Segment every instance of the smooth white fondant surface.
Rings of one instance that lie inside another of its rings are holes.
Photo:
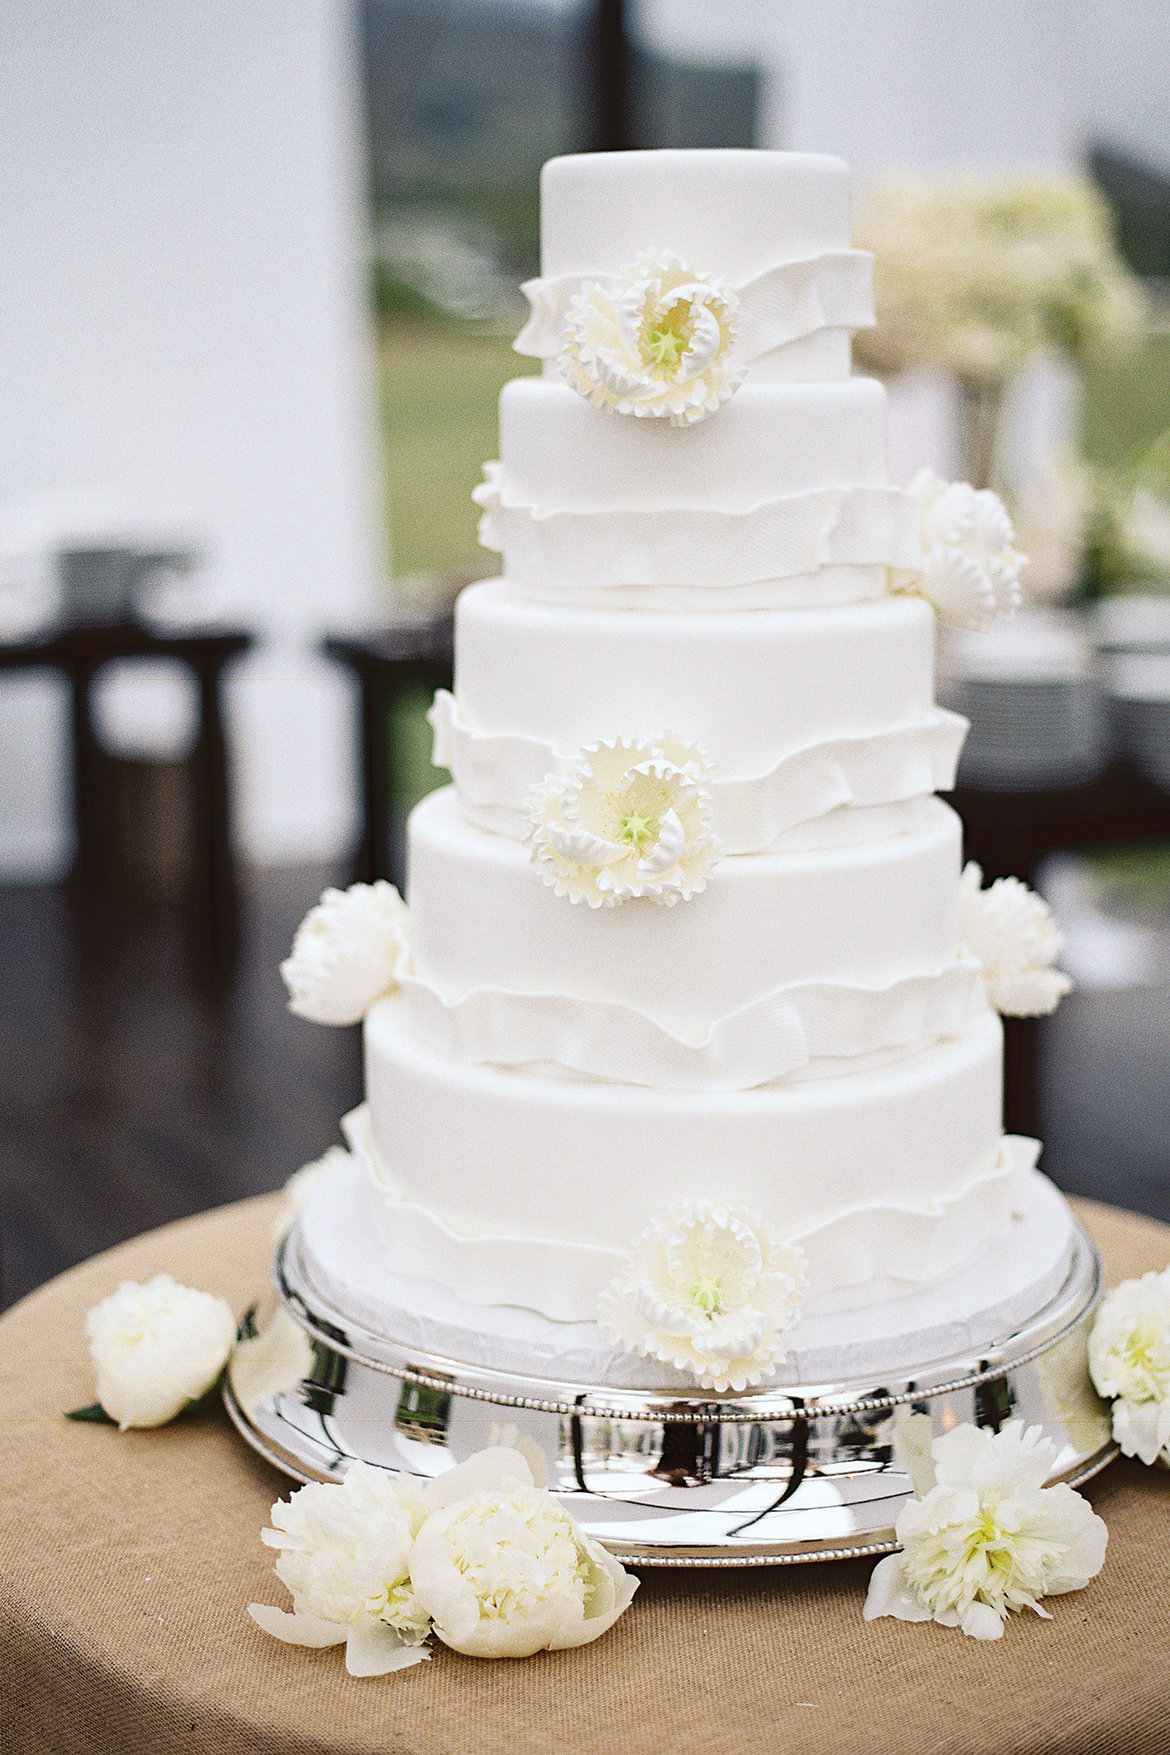
[[[822,155],[723,150],[571,155],[549,161],[541,176],[541,271],[547,277],[615,273],[649,253],[672,252],[698,271],[739,283],[778,263],[850,248],[850,176],[845,161]],[[794,361],[790,346],[755,362],[750,369],[753,381],[774,375],[845,376],[848,371],[848,333],[828,329],[793,345],[803,351]]]
[[[306,1205],[298,1230],[298,1256],[310,1283],[342,1313],[371,1331],[412,1347],[493,1369],[629,1388],[686,1387],[686,1379],[666,1366],[615,1351],[594,1321],[560,1322],[514,1304],[493,1306],[475,1302],[466,1285],[455,1287],[427,1279],[395,1233],[400,1215],[373,1186],[361,1161],[353,1159],[334,1170]],[[819,1313],[806,1306],[778,1376],[782,1382],[841,1382],[889,1372],[984,1347],[1026,1322],[1057,1292],[1067,1271],[1073,1226],[1066,1203],[1047,1180],[1033,1170],[1019,1183],[1019,1212],[982,1240],[964,1268],[922,1285],[876,1280],[866,1307]]]
[[[906,595],[835,608],[694,615],[556,607],[519,598],[499,580],[473,585],[460,594],[456,608],[455,691],[464,720],[478,731],[530,737],[568,754],[604,737],[671,731],[699,742],[726,778],[746,778],[767,772],[779,758],[819,741],[860,736],[913,723],[932,711],[935,615],[925,601]]]
[[[522,845],[466,822],[453,786],[431,794],[413,811],[408,828],[409,888],[415,968],[453,998],[479,986],[572,995],[635,1006],[684,1034],[702,1034],[715,1021],[784,985],[811,980],[875,986],[942,968],[957,956],[961,823],[948,806],[930,799],[922,828],[878,843],[723,859],[713,868],[705,891],[671,910],[642,900],[603,910],[572,904],[545,884]]]
[[[500,460],[508,495],[547,512],[670,512],[704,509],[727,513],[745,512],[778,495],[811,489],[886,485],[886,393],[878,382],[858,377],[837,383],[743,386],[716,416],[681,430],[663,422],[622,418],[591,406],[567,386],[536,378],[519,378],[505,385],[500,398]]]
[[[654,1212],[687,1196],[712,1196],[764,1212],[782,1235],[799,1236],[867,1206],[928,1207],[992,1172],[999,1158],[1001,1031],[996,1015],[978,1012],[961,1038],[932,1046],[884,1068],[827,1079],[732,1092],[671,1091],[455,1063],[419,1044],[400,995],[376,1004],[365,1024],[369,1151],[374,1167],[397,1196],[418,1203],[461,1238],[512,1236],[622,1251]],[[850,1272],[843,1284],[865,1279],[865,1274]],[[521,1272],[522,1251],[507,1272]],[[492,1299],[507,1298],[506,1281]]]

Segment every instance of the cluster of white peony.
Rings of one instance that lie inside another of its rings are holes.
[[[999,878],[984,890],[980,866],[970,861],[963,871],[960,892],[959,936],[962,943],[982,965],[988,1001],[1001,1013],[1014,1016],[1034,1016],[1050,1013],[1074,983],[1054,965],[1064,943],[1049,907],[1044,900],[1016,877]]]
[[[705,1388],[740,1391],[769,1377],[783,1353],[781,1337],[798,1319],[805,1282],[803,1253],[797,1245],[782,1242],[760,1217],[718,1207],[706,1200],[686,1200],[654,1220],[634,1242],[625,1273],[611,1281],[601,1293],[598,1319],[617,1345],[689,1373]]]
[[[895,1525],[901,1551],[882,1560],[872,1573],[864,1613],[867,1621],[886,1615],[913,1622],[932,1620],[980,1639],[1000,1638],[1008,1614],[1027,1608],[1047,1619],[1041,1598],[1083,1588],[1104,1564],[1107,1528],[1082,1496],[1066,1484],[1044,1485],[1056,1459],[1056,1447],[1035,1428],[1013,1421],[997,1433],[968,1424],[958,1425],[932,1443],[934,1484],[904,1505]]]
[[[986,629],[997,617],[1014,613],[1021,604],[1020,574],[1028,558],[1016,549],[1013,525],[1001,498],[989,489],[978,490],[964,482],[947,483],[926,468],[915,476],[907,490],[920,506],[922,562],[916,569],[890,569],[891,590],[920,594],[931,603],[942,620],[954,626],[978,631]]]
[[[408,911],[396,887],[380,879],[372,884],[354,884],[344,891],[328,888],[297,930],[290,956],[279,966],[290,995],[289,1010],[314,1022],[341,1026],[360,1022],[376,1001],[394,990],[408,947]]]
[[[413,1482],[356,1461],[338,1485],[311,1484],[272,1508],[273,1529],[262,1532],[266,1543],[281,1550],[275,1571],[293,1595],[294,1613],[255,1603],[248,1610],[263,1629],[288,1643],[317,1647],[345,1644],[347,1668],[356,1675],[384,1674],[430,1657],[424,1643],[432,1633],[454,1650],[477,1657],[519,1657],[588,1644],[607,1631],[630,1604],[638,1583],[607,1552],[580,1531],[568,1513],[535,1479],[527,1458],[517,1450],[492,1446],[418,1488]]]
[[[225,1300],[176,1283],[170,1275],[160,1273],[144,1285],[127,1280],[88,1313],[87,1323],[90,1351],[97,1375],[97,1397],[105,1414],[122,1428],[153,1428],[166,1423],[212,1388],[226,1363],[236,1337],[236,1321]]]
[[[596,406],[619,414],[666,419],[678,427],[695,423],[720,406],[737,389],[743,374],[732,369],[731,352],[737,331],[738,293],[715,277],[699,273],[669,253],[651,253],[617,274],[588,281],[569,301],[558,367],[565,381]]]
[[[1089,1370],[1098,1393],[1112,1401],[1112,1435],[1125,1455],[1138,1458],[1148,1466],[1158,1462],[1170,1468],[1170,1267],[1161,1274],[1148,1272],[1139,1279],[1126,1280],[1106,1297],[1096,1318],[1089,1343]]]
[[[1139,281],[1128,271],[1113,245],[1108,204],[1086,179],[1035,177],[1011,181],[893,177],[877,187],[858,215],[856,242],[875,253],[876,328],[857,336],[860,363],[880,371],[896,371],[925,363],[942,366],[971,381],[1001,384],[1041,346],[1055,347],[1079,361],[1102,345],[1137,333],[1145,306]]]
[[[525,838],[541,877],[561,895],[598,909],[642,897],[668,906],[695,896],[706,886],[708,871],[723,850],[711,830],[712,797],[703,782],[712,764],[698,745],[665,733],[654,738],[620,738],[587,747],[568,774],[554,772],[531,794]]]

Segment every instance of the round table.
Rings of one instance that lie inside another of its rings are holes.
[[[221,1294],[242,1311],[265,1279],[278,1196],[233,1205],[146,1235],[81,1265],[32,1294],[0,1320],[5,1479],[0,1505],[0,1748],[16,1755],[161,1755],[198,1750],[204,1755],[520,1755],[614,1747],[627,1755],[685,1748],[895,1755],[967,1751],[1008,1755],[1170,1749],[1170,1473],[1117,1461],[1086,1489],[1111,1530],[1106,1570],[1086,1590],[1051,1601],[1053,1620],[1016,1616],[999,1642],[983,1644],[941,1628],[861,1620],[869,1560],[731,1573],[646,1573],[632,1609],[605,1638],[584,1650],[492,1664],[438,1649],[432,1662],[374,1681],[349,1678],[339,1652],[286,1647],[262,1633],[245,1613],[252,1599],[289,1606],[259,1535],[272,1501],[292,1488],[238,1440],[215,1406],[153,1433],[66,1422],[62,1411],[93,1400],[84,1313],[121,1280],[163,1272]],[[1078,1202],[1078,1212],[1103,1252],[1110,1283],[1170,1262],[1170,1228],[1102,1206]]]

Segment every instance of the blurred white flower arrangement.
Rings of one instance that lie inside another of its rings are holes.
[[[1089,1346],[1090,1373],[1099,1394],[1112,1401],[1112,1434],[1124,1454],[1151,1466],[1157,1461],[1170,1468],[1170,1267],[1161,1274],[1150,1273],[1121,1283],[1105,1299],[1094,1323]]]
[[[859,360],[882,372],[924,363],[940,365],[975,385],[1001,386],[1042,346],[1054,347],[1080,364],[1096,350],[1133,336],[1141,324],[1144,306],[1140,285],[1114,250],[1108,207],[1091,184],[1078,178],[1033,177],[1012,181],[894,178],[876,187],[857,215],[857,243],[875,252],[876,327],[855,338]]]
[[[1092,184],[1084,179],[1035,175],[1001,180],[899,177],[882,182],[859,207],[856,242],[874,252],[876,326],[855,336],[855,354],[862,367],[891,374],[926,365],[951,373],[959,386],[959,441],[964,473],[977,489],[999,484],[997,462],[1005,389],[1032,360],[1047,353],[1082,369],[1092,358],[1137,340],[1145,321],[1145,293],[1114,247],[1109,208]],[[1026,593],[1051,598],[1078,584],[1101,507],[1101,485],[1063,471],[1060,481],[1010,482],[1020,495],[1013,507],[1022,550],[1037,557],[1037,569],[1025,579]]]

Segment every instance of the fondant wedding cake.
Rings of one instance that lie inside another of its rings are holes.
[[[1001,1327],[1037,1309],[1065,1272],[1072,1230],[1062,1201],[1034,1170],[1036,1142],[1001,1135],[1001,1026],[997,1010],[1049,1010],[1067,983],[1052,967],[1059,942],[1043,904],[1012,879],[986,889],[962,866],[960,821],[933,793],[950,787],[966,723],[932,700],[936,615],[977,627],[1018,597],[1011,527],[996,497],[924,476],[902,489],[886,479],[884,389],[850,373],[850,332],[872,321],[869,257],[850,248],[848,168],[831,157],[765,152],[673,151],[564,157],[544,167],[541,278],[525,286],[533,312],[516,345],[544,368],[504,387],[499,462],[486,465],[481,540],[502,555],[501,577],[466,589],[457,604],[454,690],[434,701],[435,758],[454,777],[410,818],[408,908],[387,884],[329,893],[302,928],[285,969],[296,1010],[329,1023],[365,1019],[367,1103],[345,1122],[350,1151],[315,1188],[298,1225],[302,1270],[326,1299],[369,1329],[450,1357],[608,1384],[727,1391],[820,1379],[836,1369]]]

